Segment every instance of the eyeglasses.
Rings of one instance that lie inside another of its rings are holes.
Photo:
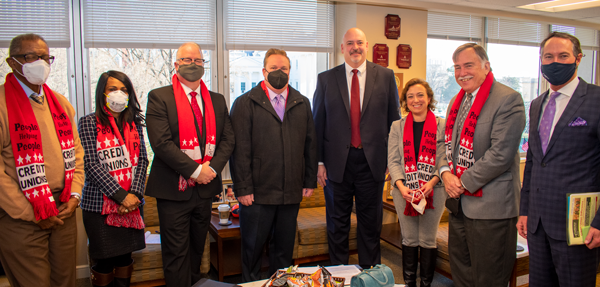
[[[52,64],[55,59],[55,56],[47,55],[38,56],[37,54],[22,54],[18,55],[14,55],[11,57],[23,57],[25,60],[25,62],[29,63],[39,60],[37,59],[41,59],[49,63],[50,64]]]
[[[191,64],[193,62],[197,65],[202,65],[209,62],[209,61],[204,59],[200,59],[182,58],[177,59],[180,60],[185,64]]]

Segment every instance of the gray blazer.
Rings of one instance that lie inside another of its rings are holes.
[[[476,126],[473,145],[475,161],[474,165],[465,172],[461,179],[467,190],[474,192],[482,187],[483,193],[482,197],[461,196],[461,203],[464,214],[471,219],[504,219],[519,216],[518,210],[520,193],[519,158],[518,148],[525,125],[526,120],[523,100],[521,95],[512,89],[494,80],[487,100],[482,109]],[[437,156],[436,164],[438,168],[448,165],[445,152],[444,137],[438,137]],[[452,146],[457,139],[457,130],[453,130]],[[449,107],[453,106],[456,96],[449,102]]]
[[[404,180],[405,176],[403,148],[403,135],[406,122],[406,117],[393,122],[391,128],[388,141],[388,166],[391,178],[392,186],[397,189],[395,182],[398,180]],[[436,116],[438,143],[440,135],[443,139],[445,126],[445,120]],[[434,172],[434,175],[439,177],[437,167]],[[443,186],[441,181],[435,186]]]

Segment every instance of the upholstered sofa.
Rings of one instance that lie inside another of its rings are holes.
[[[293,256],[294,264],[299,264],[324,260],[328,258],[328,248],[326,220],[325,199],[322,187],[318,187],[310,198],[304,198],[300,205],[297,226],[297,235],[295,241],[294,252]],[[352,252],[357,249],[356,234],[356,229],[357,223],[354,211],[351,215],[351,223],[349,247]]]

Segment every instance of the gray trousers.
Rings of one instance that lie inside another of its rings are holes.
[[[445,202],[447,195],[443,185],[435,185],[433,192],[433,201],[434,209],[425,209],[424,215],[414,216],[408,216],[404,215],[404,212],[407,202],[402,196],[400,191],[395,187],[392,192],[394,202],[399,219],[402,237],[402,244],[406,246],[415,247],[420,246],[426,248],[436,248],[436,237],[439,223],[445,207]]]

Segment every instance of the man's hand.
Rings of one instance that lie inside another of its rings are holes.
[[[123,206],[130,211],[132,211],[136,209],[139,206],[140,202],[140,201],[136,195],[129,193],[126,197],[121,203],[122,207]]]
[[[593,249],[599,247],[600,245],[600,230],[590,226],[589,232],[584,242],[589,249]]]
[[[317,178],[318,182],[321,187],[326,187],[327,173],[325,166],[323,165],[319,165],[318,167],[318,171]]]
[[[210,161],[208,161],[202,164],[202,168],[200,173],[196,179],[194,179],[197,183],[202,184],[207,184],[209,183],[217,176],[215,172],[214,173],[211,167],[210,169]]]
[[[240,203],[245,206],[251,206],[253,201],[254,201],[254,196],[253,194],[249,194],[249,195],[240,196],[237,198],[239,203]]]
[[[528,216],[519,216],[519,217],[518,221],[516,225],[519,235],[524,238],[527,239],[527,222]]]
[[[68,218],[72,216],[78,205],[79,201],[76,197],[72,197],[66,202],[61,204],[58,208],[59,214],[57,215],[58,219],[62,221],[63,220]]]
[[[442,177],[446,191],[451,198],[458,198],[465,191],[459,178],[455,175],[448,171],[442,173]]]
[[[312,196],[312,195],[314,191],[314,189],[312,188],[303,188],[303,197],[308,197]]]
[[[57,226],[65,224],[64,223],[64,222],[56,216],[53,216],[44,220],[39,221],[37,224],[40,228],[45,230],[53,228]]]

